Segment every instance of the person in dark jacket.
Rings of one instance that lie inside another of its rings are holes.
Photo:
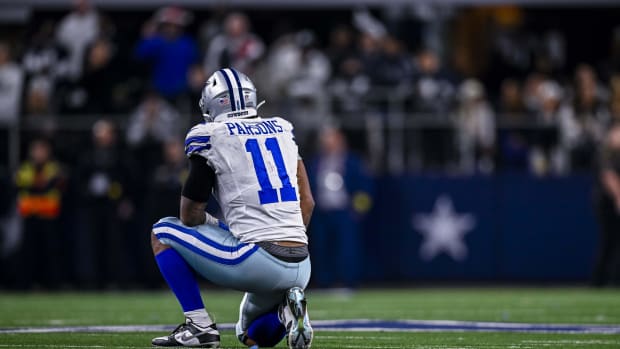
[[[360,255],[362,239],[361,220],[371,206],[372,181],[361,159],[354,154],[348,151],[345,137],[340,130],[333,128],[324,129],[320,136],[320,153],[311,163],[309,170],[311,185],[316,201],[316,205],[310,232],[315,282],[319,287],[329,287],[338,286],[348,288],[354,288],[358,286],[362,268]]]
[[[93,127],[93,146],[85,152],[79,163],[79,171],[82,217],[80,258],[83,262],[79,273],[85,286],[102,288],[117,285],[125,280],[127,271],[124,261],[127,257],[120,246],[124,246],[124,224],[132,214],[133,208],[130,198],[132,172],[121,148],[117,141],[116,129],[113,123],[107,120],[98,120]]]
[[[600,229],[600,239],[597,259],[591,282],[593,286],[620,285],[620,125],[615,125],[610,130],[602,147],[598,185],[595,191],[595,206]]]
[[[153,171],[147,187],[145,204],[146,222],[156,222],[160,217],[173,216],[177,216],[180,211],[180,198],[183,185],[187,178],[188,174],[187,163],[183,143],[177,140],[171,140],[166,142],[160,147],[163,151],[163,160]],[[140,249],[136,251],[138,256],[134,257],[141,267],[140,272],[140,279],[147,287],[157,287],[161,286],[161,277],[154,259],[150,256],[152,252],[151,247],[141,234],[136,235],[136,244],[139,244]]]

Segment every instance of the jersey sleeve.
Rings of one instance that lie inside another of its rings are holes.
[[[197,155],[207,159],[207,152],[211,149],[212,145],[211,143],[212,131],[208,124],[202,124],[202,123],[193,127],[188,133],[185,139],[185,153],[188,158],[193,155]]]

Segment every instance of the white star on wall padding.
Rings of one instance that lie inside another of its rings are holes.
[[[455,212],[451,198],[447,194],[442,194],[436,199],[432,213],[426,214],[415,214],[412,221],[414,229],[418,231],[425,237],[420,248],[420,257],[426,261],[430,261],[443,251],[456,261],[461,261],[465,260],[468,254],[468,249],[464,239],[464,235],[475,227],[476,221],[475,217],[471,214],[459,214]]]

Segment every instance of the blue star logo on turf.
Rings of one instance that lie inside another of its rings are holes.
[[[468,250],[464,240],[464,235],[475,227],[476,222],[475,217],[471,214],[459,214],[455,212],[451,198],[446,195],[441,195],[436,199],[432,213],[426,214],[420,214],[414,215],[412,223],[414,228],[424,236],[424,240],[420,248],[420,256],[424,261],[429,261],[436,257],[440,253],[444,252],[457,261],[462,261],[467,258]]]

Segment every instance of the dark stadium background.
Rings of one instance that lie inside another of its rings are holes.
[[[594,161],[585,168],[537,172],[527,167],[514,170],[501,167],[496,143],[495,167],[491,172],[455,170],[457,147],[453,144],[458,126],[449,120],[435,124],[427,119],[414,120],[417,113],[408,96],[404,99],[405,117],[413,121],[402,126],[402,153],[394,168],[386,162],[395,149],[388,146],[378,154],[371,154],[363,123],[335,117],[347,136],[352,151],[369,164],[373,189],[367,191],[371,203],[351,209],[361,227],[357,241],[359,257],[350,267],[360,278],[349,282],[344,274],[326,283],[313,279],[312,287],[348,287],[384,285],[413,285],[425,282],[470,283],[598,283],[592,279],[600,243],[594,198],[597,189],[598,161]],[[173,215],[177,199],[176,195],[156,196],[146,184],[154,177],[151,170],[161,163],[161,153],[145,153],[123,144],[119,146],[119,162],[129,162],[131,181],[113,207],[122,217],[116,216],[117,240],[100,244],[92,243],[99,238],[84,234],[85,228],[101,223],[85,214],[79,164],[90,146],[91,128],[99,118],[111,119],[118,127],[121,144],[129,118],[149,88],[150,66],[136,61],[131,53],[139,40],[142,26],[160,7],[129,0],[123,7],[96,0],[96,8],[114,28],[111,38],[116,56],[114,77],[127,83],[129,90],[122,103],[108,111],[64,111],[52,108],[46,113],[57,121],[52,133],[21,111],[15,127],[2,124],[0,200],[4,201],[0,264],[0,289],[66,288],[71,289],[162,288],[163,284],[150,255],[148,233],[157,211]],[[561,33],[565,41],[565,65],[548,76],[563,88],[562,102],[570,105],[575,69],[582,63],[590,65],[596,73],[598,84],[609,91],[613,74],[620,74],[620,62],[611,61],[613,35],[620,37],[620,7],[610,2],[571,1],[566,3],[517,5],[513,8],[522,18],[516,33],[533,39],[551,30]],[[51,142],[56,158],[63,166],[61,212],[53,229],[42,229],[57,246],[50,250],[39,238],[33,239],[43,253],[24,259],[19,229],[10,224],[19,190],[15,186],[16,160],[26,161],[31,141],[41,135]],[[184,31],[194,36],[206,20],[222,20],[230,12],[242,12],[249,18],[252,31],[270,48],[282,35],[308,29],[315,34],[314,47],[325,52],[331,29],[341,25],[352,27],[354,6],[316,6],[312,2],[284,1],[275,7],[254,6],[248,1],[239,6],[195,6],[193,1],[174,2],[193,14],[193,20]],[[4,1],[0,3],[0,40],[8,44],[18,65],[33,35],[45,21],[59,22],[70,10],[70,2],[63,6],[57,3]],[[413,221],[419,216],[429,217],[436,210],[440,197],[448,197],[454,214],[473,216],[475,223],[462,238],[468,251],[465,257],[457,258],[444,250],[426,259],[419,253],[425,239]],[[457,19],[477,11],[494,11],[493,5],[481,6],[458,1],[444,27],[445,64],[453,72],[455,89],[467,78],[477,78],[484,86],[489,104],[495,106],[499,97],[501,80],[512,77],[522,82],[535,68],[518,73],[505,70],[488,51],[480,52],[480,57],[489,63],[474,76],[456,73],[451,64],[452,38]],[[408,56],[412,56],[423,47],[423,22],[410,17],[398,23],[389,23],[380,2],[371,1],[367,9],[374,18],[383,22],[389,34],[401,42]],[[515,126],[498,122],[497,129],[553,130],[540,136],[545,142],[558,143],[557,125],[521,124]],[[411,149],[424,156],[445,148],[448,143],[448,158],[438,166],[407,162]],[[310,125],[302,154],[309,164],[318,154],[319,132],[324,125]],[[195,93],[190,93],[181,109],[187,125],[201,121]],[[386,121],[387,101],[370,92],[361,100]],[[109,275],[101,275],[93,259],[103,255],[119,263]],[[295,107],[286,106],[280,109],[267,99],[266,110],[288,117],[296,113]],[[39,271],[48,264],[46,258],[55,259],[57,268],[51,280]],[[387,145],[392,139],[394,128],[379,129]],[[9,131],[20,135],[17,148],[9,143]],[[433,136],[430,144],[414,141],[425,134]],[[261,100],[261,87],[270,82],[262,75],[257,83]],[[152,208],[154,202],[174,202],[166,207]],[[21,278],[24,265],[28,265],[30,278]],[[599,147],[588,156],[598,160]],[[492,33],[484,32],[480,40],[488,40]],[[317,254],[317,265],[326,262]],[[200,46],[201,63],[205,48]]]

